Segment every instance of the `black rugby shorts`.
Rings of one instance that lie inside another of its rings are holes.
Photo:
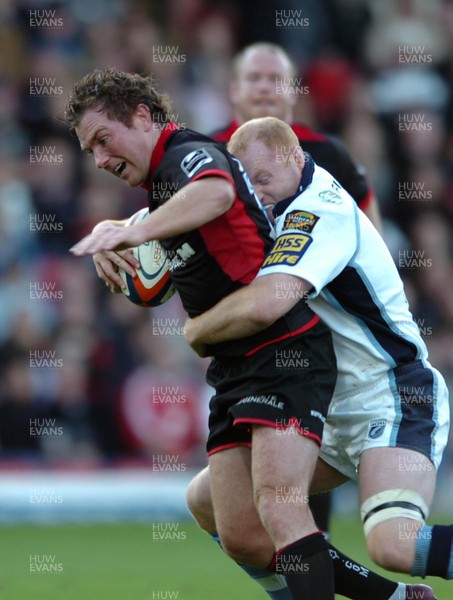
[[[304,333],[266,346],[249,356],[214,358],[208,368],[206,380],[216,391],[210,402],[209,431],[207,449],[208,455],[237,446],[251,446],[251,426],[255,424],[269,426],[283,431],[294,425],[301,435],[309,436],[321,445],[323,427],[336,382],[336,360],[330,331],[321,321]]]

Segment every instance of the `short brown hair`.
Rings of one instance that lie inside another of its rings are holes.
[[[264,117],[250,120],[237,129],[231,138],[227,146],[228,151],[232,154],[237,154],[245,151],[251,141],[262,141],[266,147],[273,149],[277,146],[288,146],[296,148],[300,147],[299,141],[296,135],[290,126],[281,120],[274,117]]]
[[[152,76],[142,76],[138,74],[124,72],[111,67],[103,70],[94,70],[86,75],[75,84],[67,102],[64,115],[65,121],[72,131],[77,127],[86,111],[98,107],[102,109],[110,119],[117,120],[129,126],[132,113],[139,104],[145,104],[150,110],[153,120],[162,123],[167,123],[170,118],[171,104],[167,95],[159,92]]]

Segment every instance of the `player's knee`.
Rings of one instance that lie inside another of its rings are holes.
[[[392,547],[387,545],[377,544],[367,539],[367,546],[370,557],[377,565],[386,570],[397,572],[401,572],[406,570],[403,565],[401,559],[402,558],[397,548]]]
[[[410,572],[413,564],[418,530],[422,527],[430,509],[420,494],[410,489],[399,488],[382,491],[369,498],[362,504],[361,513],[368,550],[371,557],[379,566],[392,571]]]
[[[265,568],[270,563],[273,553],[273,547],[269,546],[267,534],[263,530],[259,529],[254,530],[241,528],[240,531],[229,530],[221,533],[220,538],[222,547],[226,554],[237,562],[261,568]]]
[[[412,568],[413,556],[411,549],[400,537],[400,531],[399,522],[392,523],[388,522],[376,526],[368,535],[366,541],[369,554],[373,561],[381,567],[389,571],[410,573]]]
[[[301,488],[289,485],[282,486],[263,484],[256,487],[254,491],[255,504],[261,519],[268,529],[273,535],[278,537],[279,533],[287,531],[288,525],[288,521],[298,513],[296,517],[299,523],[304,522],[304,515],[308,520],[310,517],[310,512],[308,504],[308,495],[302,493]]]
[[[199,526],[205,531],[212,534],[216,531],[216,527],[210,491],[208,478],[204,471],[199,474],[190,482],[186,492],[186,500],[188,508]]]
[[[267,522],[276,508],[276,486],[266,484],[262,484],[254,487],[254,499],[257,510],[262,520]]]

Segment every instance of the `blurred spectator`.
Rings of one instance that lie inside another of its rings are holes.
[[[241,46],[260,40],[279,42],[294,57],[303,84],[310,88],[309,96],[297,99],[296,116],[342,137],[354,157],[365,166],[379,198],[384,219],[384,237],[401,272],[414,315],[429,346],[433,363],[453,381],[453,230],[453,2],[449,0],[316,0],[279,2],[184,0],[165,2],[138,0],[22,0],[0,3],[0,349],[2,385],[0,391],[0,459],[36,461],[46,464],[78,463],[88,465],[134,462],[153,465],[153,455],[176,454],[180,463],[192,466],[203,463],[209,390],[203,381],[205,366],[185,345],[180,330],[186,319],[177,298],[154,310],[138,308],[123,297],[110,295],[96,277],[91,261],[69,258],[68,247],[103,218],[125,218],[146,204],[145,194],[104,177],[83,157],[59,120],[72,82],[93,68],[111,66],[155,74],[162,89],[168,91],[174,99],[174,119],[181,125],[212,132],[231,117],[227,91],[230,60]],[[30,421],[62,427],[63,435],[30,435]],[[406,267],[404,257],[418,257],[413,269]],[[33,356],[45,361],[37,368]]]

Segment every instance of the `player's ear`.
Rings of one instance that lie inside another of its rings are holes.
[[[151,127],[153,122],[152,117],[150,110],[148,106],[142,103],[140,103],[135,109],[133,113],[133,117],[136,121],[137,125],[141,127],[147,132]]]
[[[299,145],[298,147],[294,148],[293,153],[296,165],[300,168],[301,172],[304,167],[305,163],[305,159],[304,154],[302,149]]]

